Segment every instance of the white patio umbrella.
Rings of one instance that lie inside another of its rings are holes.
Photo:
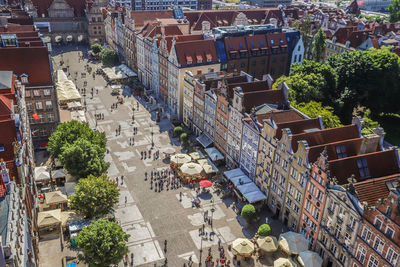
[[[277,251],[278,247],[278,245],[276,237],[272,236],[268,236],[266,237],[261,237],[256,240],[257,243],[260,249],[268,253]]]
[[[297,264],[290,259],[286,258],[278,258],[278,259],[274,261],[274,267],[297,267]]]
[[[300,253],[297,259],[301,266],[308,267],[318,267],[322,266],[323,260],[318,254],[312,251],[305,251]]]
[[[185,154],[176,154],[171,157],[171,162],[175,163],[176,164],[183,164],[187,163],[191,161],[191,157],[189,155]]]
[[[165,148],[163,152],[165,154],[170,155],[174,153],[175,153],[175,149],[171,147],[167,147],[169,148]]]
[[[233,253],[240,256],[246,257],[250,257],[254,251],[254,245],[250,240],[243,238],[239,238],[235,240],[234,239],[232,246]]]
[[[195,175],[200,174],[203,169],[201,165],[196,163],[191,162],[183,164],[180,168],[183,173],[189,175]]]
[[[292,254],[299,254],[300,252],[307,251],[308,249],[308,242],[302,234],[290,231],[280,235],[279,240],[279,245],[281,249],[287,253]]]

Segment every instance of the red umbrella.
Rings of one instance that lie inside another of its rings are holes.
[[[199,182],[200,186],[204,187],[205,188],[211,187],[212,186],[212,182],[208,180],[203,180]]]

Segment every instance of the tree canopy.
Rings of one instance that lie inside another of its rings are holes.
[[[342,126],[342,125],[338,116],[334,114],[334,111],[332,107],[328,106],[322,106],[322,104],[318,102],[312,101],[311,101],[307,103],[300,103],[292,102],[291,105],[306,115],[312,118],[315,118],[321,115],[324,127],[325,128],[332,128]]]
[[[241,213],[242,218],[246,220],[247,221],[249,221],[255,218],[256,216],[256,211],[254,206],[250,204],[247,204],[242,208]]]
[[[49,139],[48,145],[48,149],[51,153],[52,157],[55,158],[59,157],[62,151],[62,147],[67,144],[71,144],[75,142],[78,138],[82,138],[87,140],[94,144],[98,145],[104,153],[106,149],[106,138],[105,134],[97,131],[92,131],[87,123],[81,123],[77,121],[73,120],[72,121],[63,123],[58,125],[57,129],[53,133]]]
[[[300,29],[300,33],[303,41],[304,47],[304,58],[307,58],[308,52],[310,46],[311,40],[311,16],[309,15],[307,15],[305,19],[304,19],[302,23],[299,27]]]
[[[97,44],[93,44],[91,47],[92,52],[95,54],[97,54],[101,52],[103,48],[102,47],[100,44],[96,43]]]
[[[117,64],[119,59],[117,54],[114,50],[109,48],[104,48],[100,53],[100,58],[103,64],[103,65],[108,66],[113,66]]]
[[[400,110],[397,100],[400,96],[400,61],[399,57],[387,48],[383,48],[378,50],[372,49],[365,51],[354,51],[332,56],[328,60],[328,64],[335,70],[338,76],[337,92],[341,94],[336,99],[340,111],[338,114],[344,122],[350,122],[353,109],[357,106],[364,106],[370,108],[373,114],[380,114],[381,112],[390,113],[398,113]]]
[[[267,224],[262,224],[258,229],[257,234],[258,232],[258,235],[263,237],[268,236],[270,236],[272,232],[270,226]]]
[[[109,221],[105,219],[100,219],[83,228],[78,234],[76,238],[77,246],[83,252],[79,256],[80,259],[91,267],[101,267],[119,264],[122,259],[123,259],[124,255],[128,253],[128,248],[126,244],[130,235],[126,234],[118,224]]]
[[[99,145],[92,143],[86,139],[80,138],[72,144],[67,144],[62,147],[62,152],[59,158],[61,162],[70,174],[76,177],[81,178],[86,177],[91,174],[98,176],[105,172],[109,168],[109,163],[104,162],[104,149],[99,146]]]
[[[390,16],[389,17],[389,21],[393,23],[399,21],[400,21],[400,0],[392,0],[392,1],[388,8]]]
[[[326,41],[325,43],[326,36],[324,31],[320,28],[314,37],[313,43],[312,50],[313,59],[318,62],[319,62],[323,59],[326,46]]]
[[[104,174],[98,177],[91,175],[84,179],[80,179],[75,189],[75,193],[70,198],[70,204],[72,208],[76,210],[87,218],[93,218],[101,216],[106,215],[113,211],[114,205],[118,202],[119,192],[115,183],[107,179],[107,176]]]

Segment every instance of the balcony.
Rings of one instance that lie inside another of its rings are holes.
[[[333,214],[334,212],[329,206],[328,209],[327,209],[330,214]]]
[[[347,229],[351,232],[355,231],[354,230],[349,224],[346,224]]]
[[[343,218],[342,218],[339,216],[337,216],[337,219],[338,223],[343,223]]]

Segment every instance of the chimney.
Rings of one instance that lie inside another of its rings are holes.
[[[264,74],[262,79],[263,81],[267,81],[268,85],[268,89],[271,89],[273,84],[274,80],[271,76],[270,74]]]
[[[354,123],[357,127],[359,132],[360,138],[361,136],[362,124],[363,122],[360,116],[355,116],[354,118],[353,116],[352,123],[353,125]]]

